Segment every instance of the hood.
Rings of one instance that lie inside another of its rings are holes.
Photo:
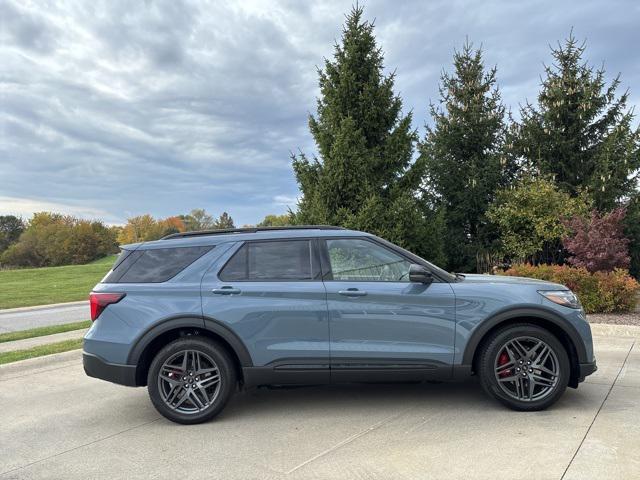
[[[483,283],[506,284],[537,284],[541,286],[557,289],[568,289],[565,286],[555,283],[543,280],[525,277],[521,277],[502,275],[474,274],[464,274],[464,283]]]

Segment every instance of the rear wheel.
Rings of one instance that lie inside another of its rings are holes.
[[[148,389],[151,400],[157,410],[168,419],[178,423],[189,424],[201,423],[212,418],[221,412],[235,389],[236,383],[236,376],[232,361],[224,347],[207,339],[186,337],[172,342],[160,350],[152,362],[148,374]]]
[[[515,324],[500,330],[487,339],[482,348],[478,366],[478,373],[484,390],[504,404],[515,410],[528,411],[542,410],[553,404],[564,392],[568,384],[570,373],[570,364],[566,350],[556,337],[548,331],[535,325],[527,324]]]

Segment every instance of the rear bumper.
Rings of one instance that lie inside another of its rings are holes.
[[[136,365],[126,365],[110,363],[95,355],[83,352],[83,365],[85,372],[88,376],[127,386],[138,386],[136,382]]]
[[[579,364],[579,382],[580,382],[584,381],[586,377],[592,374],[596,371],[597,371],[597,365],[595,359],[593,362],[587,363],[583,363]]]

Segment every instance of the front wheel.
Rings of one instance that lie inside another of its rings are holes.
[[[566,350],[556,337],[548,331],[535,325],[527,324],[516,324],[498,331],[483,344],[478,366],[478,372],[482,386],[487,393],[514,410],[533,411],[545,409],[557,401],[566,389],[570,375],[570,364]]]
[[[236,387],[236,375],[233,364],[225,348],[218,344],[207,339],[188,336],[171,342],[158,352],[151,364],[148,374],[148,391],[152,402],[158,412],[170,420],[178,423],[189,424],[201,423],[214,417],[223,409]]]

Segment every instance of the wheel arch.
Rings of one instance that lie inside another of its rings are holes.
[[[472,371],[476,371],[477,363],[483,342],[498,330],[512,324],[521,323],[530,323],[550,331],[562,343],[568,354],[571,366],[571,372],[569,386],[576,388],[579,381],[580,362],[586,362],[586,351],[580,336],[576,329],[559,315],[546,309],[530,308],[524,308],[501,312],[482,322],[473,332],[465,348],[462,363],[471,367]]]
[[[239,337],[231,329],[215,319],[198,317],[193,317],[183,317],[169,318],[147,330],[138,340],[130,352],[127,363],[131,365],[136,365],[136,385],[141,386],[146,385],[149,366],[156,353],[168,343],[178,338],[193,335],[211,339],[221,344],[231,356],[238,375],[239,380],[243,380],[243,368],[254,366],[247,348]]]

